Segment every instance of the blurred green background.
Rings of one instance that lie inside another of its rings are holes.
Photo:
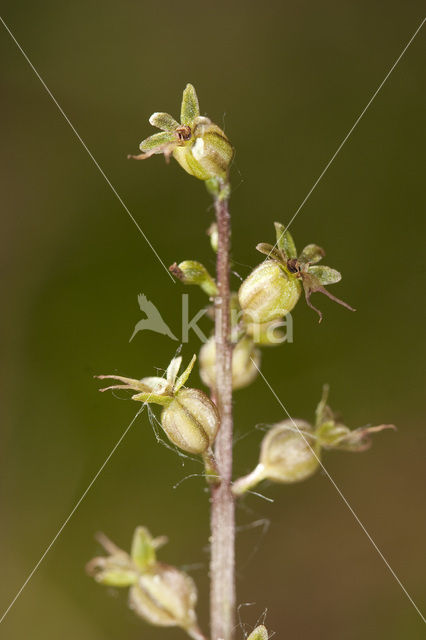
[[[144,164],[125,160],[152,131],[147,118],[156,109],[178,114],[182,89],[189,80],[197,87],[202,111],[224,127],[237,150],[232,176],[233,252],[236,270],[243,278],[259,260],[253,246],[273,239],[273,220],[288,221],[421,21],[425,9],[421,1],[229,2],[76,1],[72,3],[3,1],[2,16],[167,265],[190,257],[214,266],[205,231],[213,217],[204,185],[157,157]],[[99,394],[93,374],[117,372],[140,377],[165,368],[177,345],[164,336],[141,332],[129,343],[134,324],[142,317],[136,298],[141,291],[156,304],[175,333],[179,334],[181,285],[172,283],[4,28],[0,34],[1,87],[2,275],[2,451],[1,606],[5,610],[135,414],[132,401]],[[419,607],[425,595],[423,560],[426,520],[422,497],[425,436],[422,418],[424,297],[421,274],[424,235],[425,91],[424,77],[425,33],[421,32],[291,226],[299,248],[312,241],[327,248],[326,263],[342,271],[345,279],[332,291],[359,309],[355,315],[319,296],[316,301],[326,315],[323,323],[301,302],[294,312],[294,343],[264,352],[263,371],[293,417],[311,418],[324,382],[331,384],[331,403],[352,426],[394,421],[399,431],[377,435],[372,449],[363,455],[332,453],[325,458],[326,467]],[[125,548],[136,525],[145,523],[155,535],[168,534],[170,541],[160,554],[164,561],[189,568],[200,590],[199,616],[207,630],[208,502],[202,479],[194,478],[173,486],[202,467],[157,444],[146,414],[131,429],[1,625],[0,636],[9,639],[183,639],[183,632],[147,627],[125,607],[125,595],[96,586],[84,573],[84,563],[100,550],[92,535],[100,529]],[[319,473],[309,481],[293,487],[264,487],[273,504],[251,495],[238,509],[238,601],[246,631],[266,609],[266,624],[283,639],[415,639],[424,637],[421,619],[327,478]],[[260,381],[235,395],[236,436],[248,435],[235,446],[235,474],[241,474],[254,465],[262,433],[255,425],[282,420],[284,413],[264,383]],[[201,292],[190,290],[190,309],[195,313],[205,301]],[[185,360],[200,348],[195,335],[183,349]]]

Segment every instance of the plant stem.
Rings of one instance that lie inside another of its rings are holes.
[[[231,488],[232,470],[233,423],[232,418],[232,345],[230,341],[230,286],[229,282],[230,266],[230,218],[227,199],[219,196],[215,198],[215,208],[218,231],[217,276],[218,295],[215,299],[216,380],[216,399],[221,419],[221,424],[216,441],[215,452],[217,463],[221,478],[221,483],[211,488],[211,563],[210,567],[211,589],[211,640],[232,640],[234,627],[235,605],[235,527],[234,500]]]

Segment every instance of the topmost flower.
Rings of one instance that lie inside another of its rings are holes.
[[[148,158],[155,154],[164,154],[167,159],[172,155],[187,172],[197,178],[205,181],[213,179],[226,183],[229,168],[233,155],[233,149],[224,132],[208,118],[200,115],[198,99],[194,87],[188,83],[183,93],[181,108],[180,124],[169,113],[155,112],[149,119],[150,124],[163,131],[153,135],[141,142],[140,147],[143,154],[128,156],[135,159],[143,159]]]

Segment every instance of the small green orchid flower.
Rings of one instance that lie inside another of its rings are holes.
[[[149,119],[150,124],[163,131],[153,135],[141,142],[140,149],[143,153],[138,155],[130,155],[129,158],[138,159],[145,159],[157,154],[164,154],[167,161],[172,155],[187,173],[201,180],[226,183],[230,164],[233,156],[233,149],[224,132],[208,118],[200,115],[199,105],[196,92],[192,84],[187,84],[183,94],[181,110],[180,124],[168,113],[156,112]]]
[[[235,481],[232,490],[235,496],[241,496],[263,480],[287,484],[303,481],[313,475],[321,466],[322,450],[337,450],[355,452],[363,452],[371,446],[371,434],[388,429],[395,429],[395,425],[387,424],[359,428],[352,430],[340,422],[327,404],[329,388],[326,384],[323,388],[322,397],[316,409],[314,426],[303,420],[285,420],[272,426],[263,438],[260,451],[259,462],[253,471]]]
[[[326,266],[317,266],[318,262],[324,257],[325,253],[322,248],[314,244],[307,245],[298,257],[294,241],[290,233],[286,231],[283,225],[277,222],[275,226],[277,239],[275,246],[265,243],[257,244],[257,250],[266,255],[267,259],[256,268],[241,285],[239,293],[239,300],[247,322],[263,323],[270,322],[284,316],[292,310],[300,297],[302,283],[308,306],[318,313],[321,322],[322,314],[310,301],[311,293],[320,292],[339,304],[350,310],[355,311],[352,307],[327,291],[325,286],[339,282],[342,275],[336,270]]]
[[[103,392],[108,390],[121,389],[136,391],[131,399],[138,402],[158,404],[163,407],[161,415],[161,425],[165,433],[171,442],[185,452],[193,454],[200,454],[204,460],[208,482],[216,482],[218,477],[217,467],[212,449],[220,424],[219,414],[216,406],[202,390],[184,387],[195,363],[195,354],[186,369],[178,376],[182,361],[180,356],[172,359],[167,369],[166,378],[158,377],[147,377],[140,380],[116,375],[101,375],[96,377],[100,379],[111,379],[124,384],[115,384],[99,390]]]
[[[155,552],[168,541],[166,537],[153,538],[145,527],[137,527],[133,537],[130,554],[119,548],[103,534],[98,534],[97,539],[109,555],[94,558],[86,566],[86,572],[100,584],[120,588],[129,588],[129,607],[143,620],[154,625],[164,627],[180,627],[194,640],[206,640],[198,627],[195,610],[197,599],[197,590],[194,582],[189,575],[173,566],[157,561]]]

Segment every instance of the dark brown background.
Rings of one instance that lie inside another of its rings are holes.
[[[213,263],[204,231],[213,217],[203,185],[159,157],[143,164],[125,160],[152,131],[147,118],[156,109],[178,114],[181,92],[187,80],[197,85],[202,111],[224,126],[237,150],[232,178],[233,248],[237,271],[244,277],[257,260],[254,244],[272,239],[274,220],[288,221],[421,21],[424,10],[421,2],[251,2],[76,1],[71,3],[3,1],[3,17],[166,263],[191,257]],[[93,373],[115,371],[141,377],[166,366],[177,344],[162,336],[144,332],[128,343],[138,318],[137,293],[154,300],[175,332],[180,332],[180,285],[173,285],[5,30],[0,31],[1,84],[2,276],[3,361],[1,607],[5,609],[136,412],[132,402],[98,395]],[[292,415],[311,419],[323,382],[330,382],[332,403],[352,426],[393,421],[400,430],[377,435],[373,449],[362,455],[338,453],[326,455],[325,465],[419,607],[425,594],[422,564],[426,526],[422,497],[424,434],[421,403],[423,306],[421,253],[424,243],[424,32],[419,35],[291,227],[299,247],[314,241],[327,248],[327,263],[343,271],[344,280],[332,290],[359,309],[354,315],[324,299],[317,300],[326,316],[322,326],[301,302],[294,313],[294,344],[264,352],[263,371]],[[207,628],[208,506],[202,480],[192,478],[173,490],[175,483],[201,468],[157,444],[146,415],[134,425],[1,626],[0,636],[9,639],[179,639],[183,632],[149,628],[126,609],[124,593],[109,593],[84,576],[84,563],[99,550],[92,534],[101,529],[126,548],[137,523],[171,538],[160,557],[179,566],[203,564],[190,569],[200,589],[199,614]],[[251,495],[237,513],[241,527],[265,518],[270,530],[242,529],[238,536],[238,601],[256,603],[239,611],[248,629],[267,608],[266,625],[285,640],[421,639],[422,621],[329,481],[322,474],[299,486],[263,488],[273,505]],[[235,446],[236,475],[253,466],[262,432],[253,427],[282,419],[284,414],[263,381],[235,395],[236,434],[250,434]],[[191,290],[190,305],[194,312],[205,302],[201,293]],[[195,336],[183,351],[186,359],[200,347]]]

